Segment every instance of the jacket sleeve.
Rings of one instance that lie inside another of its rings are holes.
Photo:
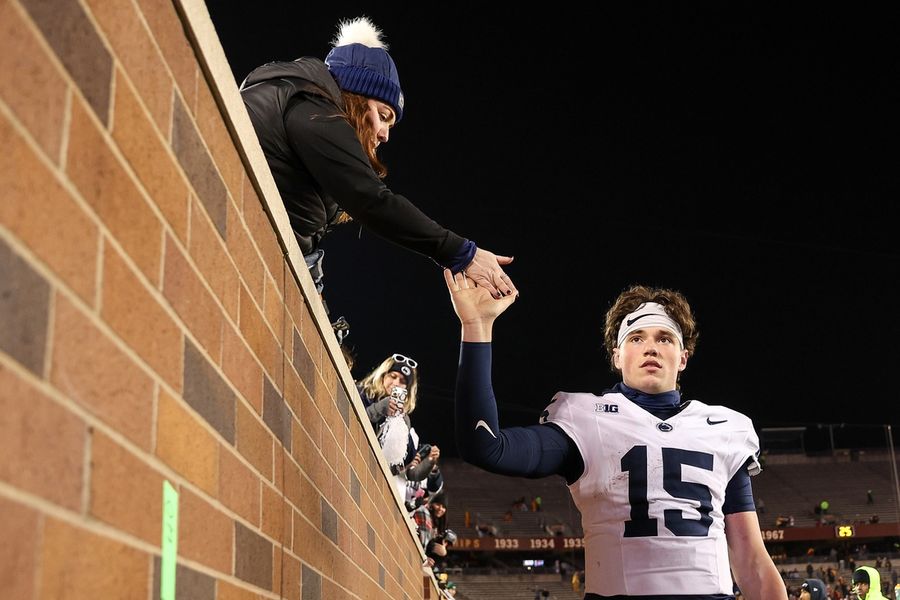
[[[285,125],[291,147],[311,174],[322,191],[331,197],[355,220],[380,237],[405,248],[430,257],[442,266],[452,267],[463,251],[467,240],[436,223],[403,196],[392,192],[375,173],[351,125],[335,112],[335,106],[327,99],[311,95],[304,95],[285,111]]]
[[[385,397],[366,406],[366,411],[370,421],[375,429],[386,419],[389,406],[390,397]]]

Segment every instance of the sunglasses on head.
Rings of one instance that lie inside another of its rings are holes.
[[[414,369],[418,367],[418,362],[401,354],[393,354],[392,359],[395,364],[405,364]]]

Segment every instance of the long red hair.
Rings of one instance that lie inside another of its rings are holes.
[[[354,129],[375,173],[382,179],[387,175],[387,168],[379,160],[376,155],[375,140],[375,133],[367,116],[369,108],[367,98],[358,94],[342,91],[342,95],[348,120]]]

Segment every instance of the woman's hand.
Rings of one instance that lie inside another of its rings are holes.
[[[508,275],[507,276],[500,265],[508,265],[513,261],[513,257],[500,256],[478,247],[473,259],[462,272],[479,286],[487,289],[494,298],[513,295],[518,295],[518,291]]]

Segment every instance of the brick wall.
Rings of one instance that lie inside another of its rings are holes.
[[[384,464],[323,310],[288,229],[286,218],[203,2],[152,0],[0,0],[0,289],[0,587],[3,599],[159,599],[163,481],[179,490],[177,597],[194,600],[417,598],[437,596],[432,579],[421,579],[422,550],[389,482]]]

